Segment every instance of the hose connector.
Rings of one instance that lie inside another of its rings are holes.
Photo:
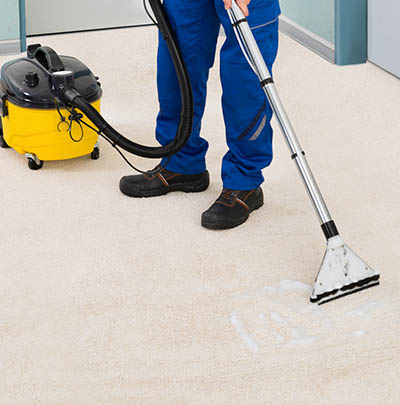
[[[51,83],[52,89],[55,94],[59,99],[63,99],[63,93],[68,89],[72,89],[74,86],[74,72],[67,70],[53,72],[51,76]]]
[[[61,101],[66,105],[73,106],[75,105],[75,101],[78,97],[82,97],[81,95],[76,89],[72,88],[62,88],[59,95],[58,96]]]

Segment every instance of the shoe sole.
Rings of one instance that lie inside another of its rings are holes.
[[[204,191],[209,187],[209,182],[205,184],[203,179],[197,182],[185,183],[180,183],[172,184],[168,186],[162,188],[156,189],[149,191],[139,191],[141,190],[131,188],[129,191],[124,191],[120,189],[123,194],[130,197],[139,198],[147,198],[161,196],[165,195],[171,192],[181,191],[187,193],[196,193]]]
[[[201,225],[205,228],[213,230],[223,230],[232,229],[246,222],[249,217],[251,213],[257,210],[263,206],[264,202],[263,196],[262,194],[260,199],[255,202],[255,206],[248,211],[246,215],[238,220],[233,220],[229,218],[223,218],[216,221],[208,222],[202,218]]]

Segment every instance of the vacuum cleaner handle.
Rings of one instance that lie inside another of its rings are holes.
[[[58,54],[51,48],[47,46],[39,47],[35,50],[33,57],[47,70],[51,73],[65,70],[65,67]]]

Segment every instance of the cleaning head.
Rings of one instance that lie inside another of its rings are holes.
[[[339,298],[371,287],[379,285],[379,273],[372,269],[344,243],[342,237],[338,235],[328,240],[327,248],[315,285],[310,301],[320,305]]]

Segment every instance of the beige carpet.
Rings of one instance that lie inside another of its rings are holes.
[[[213,185],[206,192],[196,195],[176,194],[150,200],[132,200],[119,194],[118,179],[131,171],[111,148],[102,142],[101,159],[95,162],[86,157],[63,162],[47,162],[40,172],[29,171],[24,157],[11,150],[1,150],[0,295],[0,404],[399,404],[400,346],[399,205],[400,175],[400,81],[370,64],[342,68],[333,66],[283,35],[275,73],[280,92],[333,215],[347,243],[383,275],[381,286],[319,308],[308,304],[308,297],[324,251],[324,238],[283,139],[277,130],[275,138],[275,162],[265,173],[266,205],[243,226],[233,231],[213,232],[200,228],[200,215],[220,193],[220,164],[225,148],[217,67],[212,71],[203,134],[211,141],[208,163]],[[154,120],[157,109],[155,81],[156,29],[143,28],[32,39],[84,60],[100,77],[105,91],[103,112],[115,126],[138,142],[153,143]],[[151,168],[155,162],[132,159],[143,168]]]

